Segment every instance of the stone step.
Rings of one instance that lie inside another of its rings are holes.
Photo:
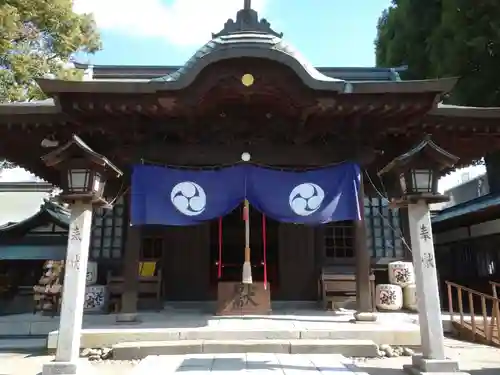
[[[378,357],[378,346],[371,340],[277,340],[264,339],[266,340],[187,340],[165,341],[131,342],[124,342],[113,345],[113,359],[122,360],[142,359],[152,355],[173,355],[231,353],[270,353],[293,354],[338,354],[350,357]]]
[[[109,347],[122,342],[136,342],[194,340],[280,340],[370,340],[380,345],[385,344],[411,347],[420,345],[420,334],[418,325],[399,324],[390,326],[385,324],[349,324],[343,323],[329,329],[314,330],[308,329],[291,330],[261,329],[248,330],[236,329],[203,329],[191,328],[171,329],[118,327],[95,329],[83,329],[81,339],[81,348],[98,348]],[[57,346],[57,331],[53,331],[48,336],[47,349],[52,352]]]
[[[0,351],[6,352],[13,351],[17,352],[21,352],[28,351],[26,352],[39,351],[46,351],[47,339],[41,338],[2,338],[0,341]]]

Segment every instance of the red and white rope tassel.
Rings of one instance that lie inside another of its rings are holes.
[[[218,223],[218,264],[217,262],[218,270],[218,279],[220,280],[222,276],[222,258],[223,238],[222,236],[223,232],[223,221],[222,223],[223,218],[221,217],[220,216]]]
[[[267,239],[266,226],[267,228],[266,222],[266,218],[265,214],[262,214],[262,233],[263,253],[263,263],[264,283],[264,287],[266,290],[268,286],[267,269]]]

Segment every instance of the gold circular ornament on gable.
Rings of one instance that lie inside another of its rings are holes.
[[[244,74],[241,79],[242,84],[247,87],[249,87],[253,85],[255,80],[253,75],[251,74]]]

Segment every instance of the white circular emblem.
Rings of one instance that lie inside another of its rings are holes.
[[[201,186],[191,181],[185,181],[174,186],[171,192],[171,202],[178,211],[187,216],[196,216],[201,214],[206,209],[206,194]]]
[[[293,212],[301,216],[307,216],[312,214],[317,211],[320,207],[324,199],[324,192],[322,188],[316,184],[312,183],[304,183],[295,187],[291,192],[289,198],[289,204]]]

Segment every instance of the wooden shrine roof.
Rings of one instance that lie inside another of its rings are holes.
[[[49,224],[54,224],[63,229],[69,229],[69,211],[64,207],[56,203],[45,199],[38,212],[22,221],[15,223],[9,223],[6,225],[0,226],[0,240],[7,238],[10,238],[21,235],[30,231],[31,229]]]
[[[349,159],[358,161],[373,172],[374,177],[379,169],[430,134],[436,144],[460,158],[460,165],[466,165],[482,157],[486,152],[500,149],[500,109],[456,107],[438,104],[453,88],[458,79],[452,78],[415,81],[400,81],[397,69],[371,68],[316,68],[281,38],[265,20],[260,20],[253,9],[241,9],[235,21],[231,20],[182,67],[94,67],[76,63],[77,68],[88,69],[95,79],[80,81],[41,79],[37,82],[50,99],[31,103],[0,104],[0,155],[54,184],[59,182],[58,173],[45,167],[39,158],[52,150],[42,146],[43,139],[62,144],[77,134],[95,151],[106,156],[122,170],[142,160],[152,160],[167,164],[198,165],[217,165],[237,162],[243,150],[250,152],[263,164],[298,166],[319,166]],[[251,86],[244,86],[241,78],[246,74],[251,74],[255,80]]]
[[[158,66],[124,65],[95,65],[76,62],[74,64],[77,69],[88,71],[94,80],[149,80],[165,76],[174,73],[183,67],[181,66]],[[399,73],[406,71],[405,67],[390,68],[370,67],[314,67],[321,73],[329,77],[349,81],[395,81],[400,80]]]

